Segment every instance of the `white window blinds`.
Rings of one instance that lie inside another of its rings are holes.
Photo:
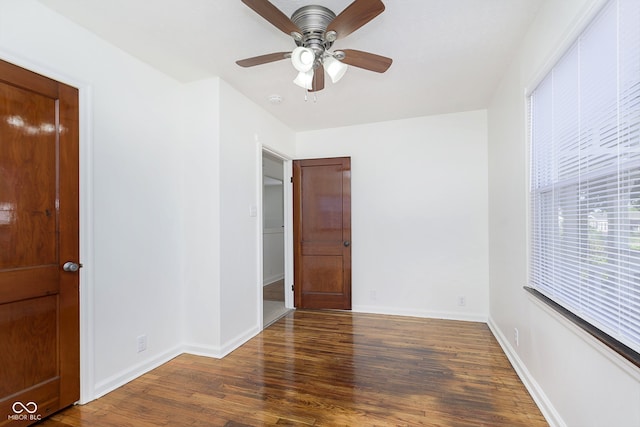
[[[530,96],[531,154],[531,200],[532,236],[530,285],[577,315],[635,351],[640,353],[640,0],[611,0],[533,92]]]

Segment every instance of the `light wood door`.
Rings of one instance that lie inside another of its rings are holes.
[[[65,261],[79,263],[78,94],[76,89],[7,63],[0,61],[0,344],[0,425],[27,425],[79,400],[79,275],[77,271],[63,271]]]
[[[293,162],[294,204],[294,298],[296,308],[329,309],[351,309],[351,180],[350,157],[300,160]]]

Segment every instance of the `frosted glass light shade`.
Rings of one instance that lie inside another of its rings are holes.
[[[330,56],[325,58],[323,64],[325,69],[327,73],[330,77],[333,83],[337,83],[345,74],[348,68],[348,66],[340,61]]]
[[[299,72],[297,76],[294,80],[293,82],[297,85],[303,88],[308,90],[312,89],[312,88],[314,73],[313,69],[310,70],[306,72]]]
[[[312,69],[315,61],[315,54],[313,50],[300,46],[293,50],[291,57],[292,64],[297,71],[302,72],[307,72]]]

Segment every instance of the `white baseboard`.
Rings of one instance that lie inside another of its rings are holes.
[[[212,358],[221,359],[232,352],[239,347],[261,332],[259,328],[255,327],[238,336],[232,340],[219,347],[211,346],[206,346],[190,343],[184,344],[182,347],[182,352],[199,356],[211,357]]]
[[[94,388],[93,399],[99,398],[150,371],[160,366],[183,353],[182,347],[176,347],[157,356],[142,362],[134,366],[97,383]]]
[[[138,364],[132,367],[101,381],[95,385],[92,397],[82,404],[87,403],[92,400],[97,399],[120,387],[154,369],[166,363],[181,354],[185,353],[220,359],[227,355],[258,334],[261,330],[257,327],[254,327],[220,347],[210,346],[206,346],[188,343],[175,347],[159,355]]]
[[[480,313],[439,312],[437,311],[417,310],[401,308],[356,305],[352,307],[352,312],[391,315],[425,318],[429,318],[478,322],[487,323],[487,315]]]
[[[263,278],[263,286],[266,286],[277,281],[284,279],[284,273],[280,274],[279,274],[268,277]]]
[[[506,355],[517,374],[527,389],[548,423],[552,427],[566,427],[566,424],[557,411],[540,386],[530,373],[525,365],[502,332],[497,326],[491,317],[488,318],[487,324]]]
[[[220,347],[212,346],[206,346],[195,344],[184,344],[182,348],[182,353],[213,358],[218,359],[222,359]]]
[[[261,332],[261,330],[257,326],[247,331],[243,334],[238,336],[231,340],[221,346],[220,358],[224,357],[229,354],[242,345]]]

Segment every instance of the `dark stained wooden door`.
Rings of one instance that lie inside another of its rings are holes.
[[[293,162],[294,204],[294,298],[296,308],[327,309],[351,309],[351,180],[350,157],[300,160]]]
[[[78,93],[76,89],[7,63],[0,60],[0,386],[0,425],[27,425],[77,401],[79,396],[79,275],[77,271],[63,271],[65,261],[79,262],[79,180]]]

